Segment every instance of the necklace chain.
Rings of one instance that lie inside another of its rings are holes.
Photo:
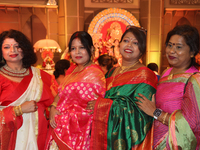
[[[5,65],[4,66],[0,68],[0,72],[1,72],[6,75],[13,77],[23,78],[25,76],[29,75],[29,69],[25,68],[22,69],[18,71],[14,70],[12,70],[7,64]]]
[[[131,68],[135,66],[139,61],[135,62],[133,65],[129,66],[123,66],[119,67],[114,71],[113,78],[112,82],[109,84],[107,89],[109,90],[112,86],[114,81],[115,80],[120,77],[123,73],[127,71]],[[118,71],[120,73],[118,77],[116,79],[116,75]]]
[[[89,62],[87,65],[84,66],[80,71],[76,72],[76,74],[72,76],[72,74],[74,74],[76,70],[79,69],[77,68],[78,66],[76,66],[76,68],[74,68],[74,69],[64,81],[62,85],[62,91],[69,82],[71,82],[79,73],[82,72],[82,70],[84,70],[86,67],[89,66],[91,63]],[[65,82],[65,81],[67,81]],[[72,76],[72,77],[71,77]]]

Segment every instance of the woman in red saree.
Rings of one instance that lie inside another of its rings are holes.
[[[157,81],[156,75],[149,69],[141,63],[140,64],[139,60],[146,50],[146,32],[140,28],[132,26],[126,30],[121,39],[120,44],[120,52],[122,56],[122,66],[115,68],[111,69],[106,75],[106,85],[107,89],[105,97],[101,97],[99,96],[96,102],[88,102],[88,109],[94,108],[94,119],[92,127],[91,142],[91,149],[97,150],[126,149],[138,149],[149,150],[152,148],[153,140],[152,135],[153,137],[152,126],[153,118],[147,115],[139,109],[135,103],[137,101],[135,97],[138,96],[138,93],[142,93],[148,97],[149,100],[156,91],[156,87]]]
[[[33,49],[32,45],[28,39],[24,34],[19,31],[13,30],[1,32],[0,39],[0,57],[1,61],[0,76],[0,129],[0,149],[5,150],[43,150],[45,145],[45,140],[47,135],[47,131],[48,123],[44,115],[45,108],[49,106],[52,103],[53,99],[50,88],[51,82],[51,76],[44,72],[34,67],[30,67],[36,62],[37,59]]]
[[[54,150],[58,149],[62,150],[69,149],[85,150],[90,149],[90,138],[91,126],[93,119],[93,115],[91,114],[91,110],[86,110],[87,103],[90,101],[95,99],[95,95],[101,96],[105,96],[105,79],[103,71],[101,70],[99,66],[92,63],[91,58],[93,54],[93,44],[91,36],[86,32],[82,31],[78,31],[73,34],[70,39],[69,46],[69,51],[73,61],[77,64],[73,65],[67,70],[66,75],[64,80],[61,84],[58,89],[58,94],[55,98],[50,110],[50,124],[52,128],[50,137],[47,142],[47,146],[46,149]]]
[[[195,66],[195,56],[199,51],[199,35],[198,30],[194,27],[187,25],[179,26],[176,27],[168,33],[166,41],[166,55],[169,63],[172,67],[164,71],[164,72],[159,81],[156,93],[156,102],[149,103],[145,97],[141,95],[139,95],[143,97],[137,99],[142,102],[137,104],[144,112],[151,116],[154,116],[156,119],[154,123],[154,149],[159,150],[167,149],[168,150],[177,150],[181,149],[188,150],[199,150],[200,146],[200,74]]]

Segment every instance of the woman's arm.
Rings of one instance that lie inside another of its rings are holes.
[[[50,124],[52,128],[56,128],[57,125],[55,121],[55,115],[61,115],[59,111],[57,109],[56,110],[57,104],[59,100],[60,99],[58,95],[56,95],[56,98],[55,96],[54,101],[50,107],[50,115],[49,116],[50,120]]]

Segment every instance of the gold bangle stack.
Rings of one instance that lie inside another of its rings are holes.
[[[50,105],[53,106],[57,107],[57,102],[54,102]]]
[[[23,113],[21,107],[21,105],[17,106],[15,106],[14,109],[16,116],[21,116]]]
[[[165,124],[166,116],[167,118],[168,113],[166,112],[162,120],[162,123]]]

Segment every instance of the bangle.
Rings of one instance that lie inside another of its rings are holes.
[[[167,118],[168,113],[166,112],[162,120],[162,123],[165,124],[166,116]]]
[[[20,114],[22,115],[23,113],[21,107],[21,105],[19,105],[19,108],[18,106]]]
[[[14,111],[17,117],[18,116],[19,116],[23,114],[21,109],[21,105],[17,106],[14,107]]]
[[[57,102],[54,102],[50,105],[53,106],[57,107]]]

